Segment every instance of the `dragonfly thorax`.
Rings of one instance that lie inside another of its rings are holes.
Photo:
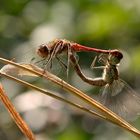
[[[106,64],[103,74],[103,78],[106,83],[111,84],[113,81],[118,79],[118,70],[116,65],[114,65],[108,64],[107,66]]]
[[[54,57],[59,54],[63,54],[61,53],[69,51],[68,50],[69,45],[70,47],[70,42],[65,40],[60,39],[56,39],[48,43],[42,44],[40,45],[36,52],[37,52],[38,55],[43,58]]]

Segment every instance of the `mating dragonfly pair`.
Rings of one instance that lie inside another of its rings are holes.
[[[51,64],[52,67],[52,61],[55,57],[63,66],[67,67],[67,72],[68,74],[69,63],[73,63],[72,64],[78,76],[85,82],[91,85],[97,86],[101,87],[101,92],[99,95],[99,102],[100,102],[107,107],[117,114],[125,119],[130,120],[134,119],[140,112],[140,95],[133,90],[126,82],[119,78],[118,66],[123,57],[123,55],[120,51],[116,50],[105,50],[94,48],[88,47],[75,43],[71,42],[67,40],[60,39],[56,39],[48,43],[40,45],[38,49],[37,50],[37,54],[46,61],[46,65]],[[94,78],[89,77],[85,76],[81,69],[75,56],[76,51],[77,52],[82,52],[80,51],[88,52],[92,52],[101,53],[100,57],[99,55],[99,59],[100,63],[104,66],[98,67],[93,67],[96,68],[102,68],[103,72],[102,77]],[[67,65],[63,63],[64,62],[60,60],[59,56],[64,53],[66,53],[68,57],[67,64]]]

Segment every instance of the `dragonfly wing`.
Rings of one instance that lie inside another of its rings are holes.
[[[126,82],[120,79],[118,80],[116,80],[110,85],[107,84],[102,90],[102,92],[100,96],[100,100],[102,104],[103,104],[111,110],[123,118],[129,120],[134,120],[139,114],[140,116],[140,94],[136,93]]]

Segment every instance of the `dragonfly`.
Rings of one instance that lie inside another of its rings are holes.
[[[84,46],[65,39],[53,39],[55,40],[48,42],[50,43],[41,44],[38,48],[36,52],[37,52],[38,56],[39,56],[44,59],[42,60],[47,60],[45,64],[43,64],[47,66],[49,63],[51,68],[52,66],[52,61],[55,57],[57,59],[59,63],[67,69],[67,74],[68,76],[69,68],[69,62],[70,64],[69,57],[70,57],[69,52],[72,52],[74,54],[78,52],[92,52],[108,54],[110,53],[111,54],[115,52],[117,50],[106,50],[95,48]],[[61,60],[59,56],[64,53],[67,54],[67,64],[66,64]]]
[[[115,50],[114,53],[110,53],[107,55],[102,54],[99,56],[100,64],[101,62],[103,66],[99,67],[101,66],[94,67],[97,68],[101,68],[103,69],[103,73],[101,77],[94,78],[88,77],[83,73],[79,64],[75,56],[71,53],[70,54],[70,59],[78,76],[85,82],[91,85],[97,86],[101,88],[99,95],[97,100],[111,110],[123,118],[130,121],[136,119],[137,116],[140,115],[140,95],[133,90],[126,82],[119,77],[118,65],[119,65],[123,57],[123,54],[119,51]]]

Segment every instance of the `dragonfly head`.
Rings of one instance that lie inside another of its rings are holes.
[[[37,52],[38,55],[43,58],[47,58],[49,54],[49,50],[47,46],[47,44],[43,44],[41,45],[40,45],[36,52]]]
[[[119,64],[122,58],[123,58],[123,54],[118,50],[112,50],[109,55],[108,61],[111,65],[115,65]]]

